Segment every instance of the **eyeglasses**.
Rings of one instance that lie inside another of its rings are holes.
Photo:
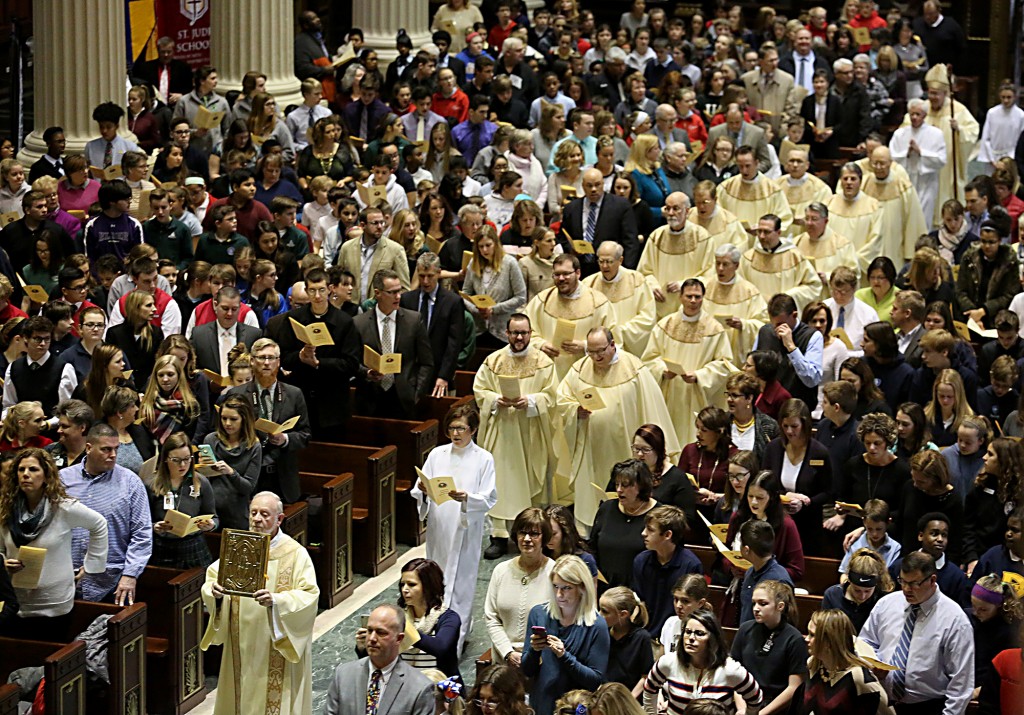
[[[489,712],[492,712],[496,710],[499,704],[497,701],[488,700],[474,699],[473,701],[476,706],[482,710]]]
[[[917,581],[911,581],[905,580],[901,578],[897,578],[897,582],[901,588],[906,588],[915,589],[920,587],[924,584],[929,581],[930,577],[921,579]]]
[[[47,335],[40,336],[34,335],[28,338],[29,341],[34,343],[41,344],[45,344],[51,342],[51,336]]]
[[[735,481],[737,482],[749,477],[750,471],[745,471],[741,473],[729,473],[727,478],[731,481]]]
[[[170,457],[166,460],[178,466],[183,466],[191,463],[193,459],[190,455],[189,457]]]
[[[507,334],[511,337],[524,337],[530,335],[530,331],[517,331],[507,330]]]
[[[634,454],[645,455],[653,452],[653,448],[636,445],[632,445],[631,450]]]
[[[535,541],[541,538],[543,534],[541,531],[523,531],[519,533],[519,537],[524,538],[529,537],[530,539]]]
[[[469,430],[469,427],[464,425],[452,425],[447,428],[449,433],[461,434]]]
[[[66,290],[75,292],[79,292],[87,290],[88,284],[84,283],[80,285],[75,285],[67,286]]]
[[[269,363],[280,360],[280,356],[276,355],[263,355],[259,356],[253,356],[251,360],[258,362]]]
[[[681,632],[683,636],[688,637],[703,638],[708,636],[708,632],[701,630],[685,629]]]
[[[587,355],[592,356],[600,355],[601,354],[608,350],[608,348],[612,345],[609,343],[604,346],[600,348],[592,350],[588,349],[585,351]]]
[[[90,322],[88,323],[84,323],[80,326],[84,329],[94,330],[98,330],[103,329],[105,323],[99,322]]]

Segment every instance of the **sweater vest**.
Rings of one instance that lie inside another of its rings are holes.
[[[34,370],[30,368],[26,357],[21,357],[11,365],[11,378],[17,390],[18,401],[37,401],[41,403],[44,413],[48,415],[52,414],[59,400],[59,394],[58,390],[63,367],[60,360],[51,353],[46,363]]]
[[[156,287],[156,292],[154,296],[154,301],[156,312],[153,318],[150,322],[153,327],[162,327],[162,317],[165,309],[172,300],[170,295]],[[118,300],[118,305],[121,312],[122,316],[126,316],[125,308],[127,298],[130,293],[127,293]]]

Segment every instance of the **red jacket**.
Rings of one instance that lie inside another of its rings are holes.
[[[98,306],[88,300],[84,300],[79,305],[79,306],[73,315],[72,332],[76,337],[81,337],[79,329],[81,313],[88,308],[98,308]]]
[[[470,107],[470,101],[467,95],[461,89],[457,88],[451,97],[446,97],[438,91],[433,94],[432,110],[436,113],[446,118],[453,118],[458,122],[463,122],[467,120]]]
[[[863,18],[858,14],[847,24],[851,29],[858,28],[866,28],[870,31],[881,28],[887,27],[887,23],[884,19],[880,17],[877,11],[873,11],[871,17]],[[866,52],[871,48],[871,42],[859,45],[859,51]]]
[[[1024,210],[1024,202],[1014,194],[1010,194],[1005,201],[1002,202],[1002,206],[1006,209],[1011,219],[1011,237],[1013,243],[1019,241],[1018,222]]]
[[[173,300],[169,294],[156,287],[155,302],[156,313],[150,323],[155,327],[162,327],[162,316],[168,304]],[[125,307],[127,298],[130,293],[127,293],[118,300],[118,305],[122,315],[126,317]]]
[[[216,317],[213,306],[213,298],[200,302],[194,309],[193,314],[195,317],[195,327],[214,321]],[[247,314],[251,312],[251,308],[242,301],[237,318],[238,322],[243,322]]]

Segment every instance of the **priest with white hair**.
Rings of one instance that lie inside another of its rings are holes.
[[[862,191],[879,202],[881,209],[880,235],[882,242],[882,255],[892,258],[894,262],[908,261],[914,256],[916,240],[929,231],[917,192],[909,178],[897,176],[891,169],[893,162],[889,148],[881,145],[871,153],[871,172],[865,175],[862,186]]]
[[[895,131],[889,145],[891,156],[894,161],[905,168],[918,196],[926,223],[930,226],[934,225],[939,189],[940,172],[947,160],[947,149],[942,130],[926,122],[929,105],[927,101],[922,99],[913,99],[908,104],[908,112],[909,122]]]
[[[759,330],[768,320],[766,301],[757,286],[738,274],[738,269],[742,259],[742,251],[735,244],[724,244],[715,250],[715,275],[707,281],[702,310],[723,324],[735,361],[739,364],[753,348]]]

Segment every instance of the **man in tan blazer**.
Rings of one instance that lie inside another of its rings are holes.
[[[780,132],[788,118],[799,114],[800,107],[795,89],[795,83],[792,75],[778,68],[779,60],[777,47],[771,43],[764,43],[759,50],[759,68],[741,75],[746,90],[749,104],[762,111],[768,113],[766,119],[771,125],[776,136],[780,136]]]
[[[370,207],[363,210],[360,214],[361,235],[347,240],[343,243],[339,251],[337,264],[353,275],[355,279],[352,296],[353,301],[360,304],[372,296],[371,281],[376,272],[380,270],[392,270],[398,275],[403,289],[410,290],[410,277],[407,257],[405,251],[399,243],[384,237],[385,223],[382,210]]]

